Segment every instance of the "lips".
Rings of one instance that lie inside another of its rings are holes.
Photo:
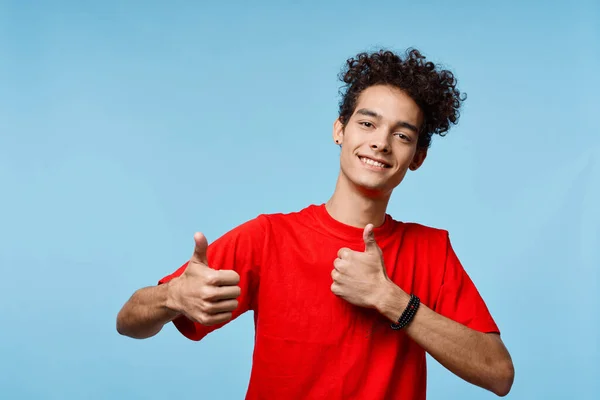
[[[380,168],[390,168],[391,166],[384,161],[382,160],[364,156],[359,156],[359,158],[364,164]]]

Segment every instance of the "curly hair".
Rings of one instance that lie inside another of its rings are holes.
[[[467,96],[456,88],[457,82],[452,72],[442,69],[426,59],[418,50],[411,48],[407,50],[404,58],[388,50],[380,50],[370,54],[363,52],[354,57],[347,60],[345,67],[338,77],[345,84],[340,91],[342,98],[339,105],[339,117],[341,122],[345,126],[354,112],[359,97],[363,90],[371,86],[382,84],[396,87],[402,90],[412,98],[422,110],[424,116],[424,120],[418,140],[418,147],[426,149],[430,147],[433,134],[444,136],[450,128],[450,124],[457,124],[460,115],[459,108]]]

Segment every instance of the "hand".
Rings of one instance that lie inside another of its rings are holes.
[[[336,295],[357,306],[368,308],[376,308],[380,297],[384,294],[387,287],[391,282],[388,277],[384,265],[382,252],[374,239],[373,224],[368,224],[363,233],[363,239],[365,243],[365,252],[353,251],[347,248],[339,249],[338,256],[334,261],[334,268],[331,274],[333,281],[331,291]]]
[[[207,240],[203,234],[197,232],[194,236],[195,244],[194,252],[184,272],[178,277],[169,282],[169,296],[168,307],[184,315],[191,320],[207,326],[219,324],[228,321],[232,318],[232,313],[238,306],[237,300],[241,292],[239,285],[240,277],[234,270],[214,270],[209,267],[206,254],[208,246]]]

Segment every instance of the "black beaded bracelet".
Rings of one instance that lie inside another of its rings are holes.
[[[397,330],[401,329],[407,326],[411,322],[415,315],[420,304],[420,299],[412,293],[408,304],[406,308],[401,315],[397,323],[392,323],[391,326],[392,329]]]

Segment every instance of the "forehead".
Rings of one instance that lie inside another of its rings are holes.
[[[354,111],[365,108],[375,112],[383,117],[383,119],[395,122],[398,121],[405,121],[416,125],[420,125],[422,114],[421,109],[411,97],[401,90],[390,86],[379,85],[370,87],[362,91],[359,97]]]

